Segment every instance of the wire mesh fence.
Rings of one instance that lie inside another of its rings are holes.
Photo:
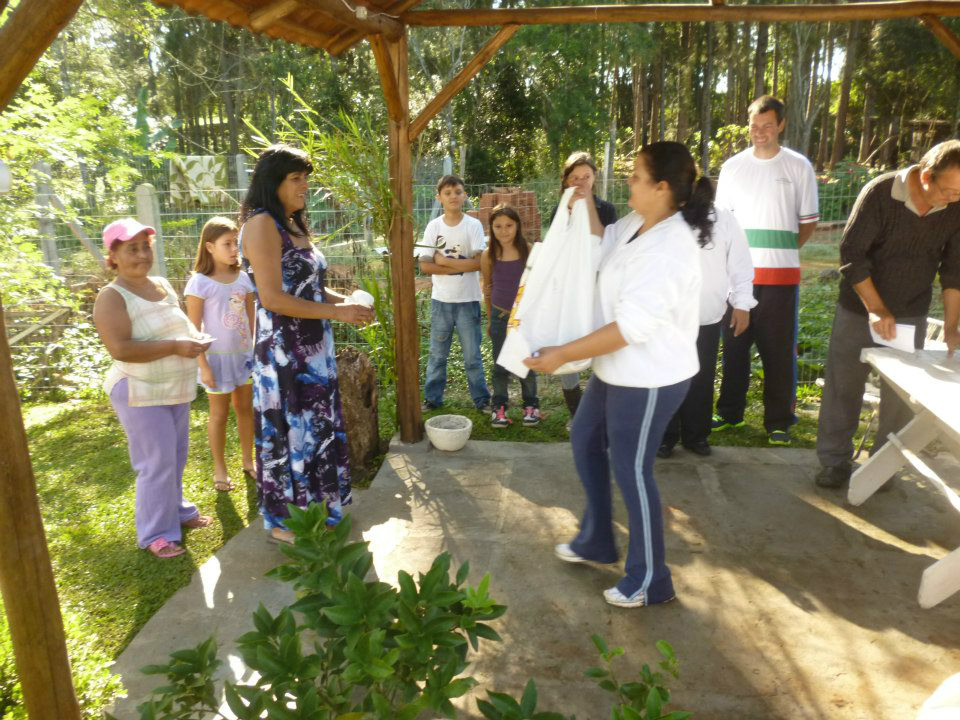
[[[105,202],[76,216],[74,231],[60,218],[53,222],[53,244],[56,248],[57,272],[79,295],[79,307],[51,318],[57,308],[17,306],[5,309],[18,381],[33,393],[57,392],[72,395],[96,386],[96,376],[110,362],[93,333],[90,314],[96,290],[110,279],[75,233],[76,227],[96,244],[103,226],[120,217],[138,214],[138,196],[132,192],[114,194]],[[821,186],[821,211],[824,221],[801,254],[805,274],[800,291],[798,346],[798,382],[809,383],[821,375],[837,291],[838,244],[845,218],[862,185],[860,181]],[[385,283],[389,273],[388,240],[374,236],[367,218],[353,208],[340,206],[324,189],[316,189],[308,199],[308,218],[316,244],[327,258],[329,286],[350,291],[365,280]],[[236,218],[244,192],[242,187],[217,191],[198,202],[172,190],[160,171],[153,171],[156,224],[166,277],[181,293],[191,271],[203,223],[218,214]],[[543,180],[517,184],[469,184],[467,210],[485,221],[496,202],[508,201],[520,211],[527,239],[543,238],[561,193],[558,180]],[[427,222],[441,212],[433,183],[415,184],[413,216],[416,237],[420,237]],[[418,315],[424,340],[429,335],[430,278],[417,277]],[[625,179],[609,180],[605,194],[620,216],[628,212],[629,189]],[[336,333],[338,345],[364,343],[353,327],[339,327]]]

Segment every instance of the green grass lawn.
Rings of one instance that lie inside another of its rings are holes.
[[[79,613],[106,653],[114,657],[173,592],[187,583],[195,570],[256,516],[255,486],[242,475],[235,428],[228,432],[228,467],[237,489],[230,493],[218,493],[212,487],[212,465],[206,443],[207,404],[204,396],[193,403],[190,416],[191,450],[184,478],[184,495],[216,521],[211,527],[185,532],[186,555],[162,561],[137,548],[134,524],[135,478],[129,462],[124,433],[106,399],[29,407],[25,413],[30,449],[47,537],[63,607]]]

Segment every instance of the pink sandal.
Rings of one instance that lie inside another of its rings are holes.
[[[159,538],[149,544],[146,549],[153,555],[158,558],[165,559],[180,556],[186,552],[184,548],[177,543],[171,542],[163,538]]]

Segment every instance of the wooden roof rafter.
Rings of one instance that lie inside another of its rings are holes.
[[[319,31],[285,19],[292,10],[266,24],[262,15],[255,15],[256,11],[252,11],[235,0],[218,0],[215,4],[202,0],[154,0],[155,4],[170,7],[177,7],[192,15],[201,15],[209,19],[229,23],[232,27],[244,28],[259,34],[263,34],[275,39],[281,39],[301,45],[326,50],[333,39],[331,35]],[[274,13],[278,10],[269,5],[261,9],[261,13],[269,9]],[[260,28],[254,26],[255,18]]]
[[[956,0],[885,0],[878,2],[854,2],[831,4],[726,4],[721,0],[702,3],[650,3],[630,5],[597,5],[593,6],[501,8],[458,10],[411,10],[402,15],[403,22],[412,27],[448,27],[518,25],[665,22],[836,22],[866,20],[919,18],[926,15],[938,17],[960,17],[960,2]]]

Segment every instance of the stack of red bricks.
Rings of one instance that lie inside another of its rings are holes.
[[[523,235],[528,242],[535,242],[540,240],[541,230],[541,215],[538,208],[535,192],[524,191],[517,186],[507,188],[494,188],[492,192],[484,193],[481,197],[476,210],[467,211],[467,214],[480,220],[483,225],[485,234],[489,237],[490,233],[489,220],[492,209],[499,204],[508,204],[515,208],[520,216]]]

